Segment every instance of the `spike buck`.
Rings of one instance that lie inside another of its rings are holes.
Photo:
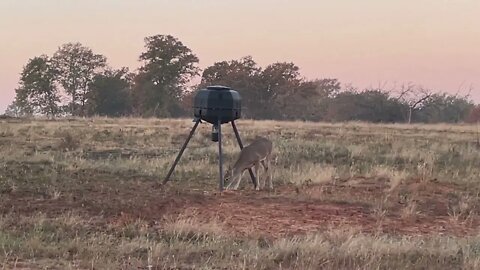
[[[245,171],[255,166],[256,190],[259,190],[264,188],[268,179],[270,189],[273,189],[272,177],[270,167],[273,144],[269,139],[262,137],[258,137],[250,144],[242,149],[238,158],[233,167],[227,171],[225,179],[230,181],[229,185],[225,188],[230,189],[237,190],[239,186]],[[262,165],[266,173],[268,173],[267,179],[263,181],[263,185],[260,185],[259,170],[260,172],[260,165]]]

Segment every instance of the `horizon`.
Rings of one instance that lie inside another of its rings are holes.
[[[0,17],[1,35],[7,42],[0,44],[0,114],[12,102],[22,68],[30,58],[43,54],[52,55],[60,45],[70,42],[79,42],[106,56],[109,65],[115,68],[126,66],[132,71],[139,67],[138,57],[144,49],[144,37],[159,34],[168,34],[177,38],[190,48],[200,59],[199,67],[203,69],[219,61],[238,59],[249,54],[262,67],[275,62],[292,62],[300,67],[300,73],[308,79],[336,78],[343,84],[350,84],[361,89],[387,84],[413,83],[440,92],[467,94],[472,86],[471,97],[476,103],[480,102],[480,66],[475,61],[480,58],[480,16],[476,16],[480,8],[480,1],[469,0],[447,1],[392,1],[368,0],[360,2],[352,0],[322,2],[310,0],[296,1],[279,1],[267,0],[260,3],[250,0],[240,2],[212,0],[178,2],[145,0],[137,2],[105,0],[101,2],[90,0],[80,2],[74,1],[46,0],[41,2],[32,0],[21,1],[5,0],[0,3]]]

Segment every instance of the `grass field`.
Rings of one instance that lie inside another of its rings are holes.
[[[167,186],[159,186],[194,123],[189,120],[123,119],[91,119],[39,120],[0,120],[0,265],[5,269],[480,269],[480,149],[477,126],[459,125],[377,125],[359,123],[333,124],[239,120],[238,127],[244,143],[248,144],[257,135],[270,137],[274,144],[273,176],[275,189],[271,191],[253,191],[247,173],[238,192],[218,193],[217,144],[210,141],[210,126],[205,124],[200,126]],[[239,151],[231,127],[224,125],[225,168],[233,163]]]

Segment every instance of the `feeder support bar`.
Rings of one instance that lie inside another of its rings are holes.
[[[166,184],[169,180],[169,179],[175,168],[180,159],[188,144],[198,126],[201,120],[200,118],[197,118],[193,127],[187,139],[184,143],[172,166],[169,171],[166,177],[163,182],[163,184]]]
[[[219,188],[220,192],[222,192],[224,188],[223,169],[223,164],[222,145],[222,140],[221,123],[221,119],[219,119],[218,122],[218,138],[219,162]]]

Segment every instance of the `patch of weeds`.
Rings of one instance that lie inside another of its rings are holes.
[[[401,209],[400,214],[401,217],[406,220],[411,220],[417,217],[417,216],[422,212],[418,211],[418,206],[415,200],[408,200],[405,207]]]
[[[65,132],[61,135],[60,140],[60,144],[59,142],[58,147],[60,150],[67,151],[73,151],[79,148],[80,144],[80,142],[79,138],[75,137],[69,132]]]
[[[0,194],[5,193],[10,193],[15,192],[18,188],[17,184],[11,179],[10,178],[6,178],[0,177]]]

